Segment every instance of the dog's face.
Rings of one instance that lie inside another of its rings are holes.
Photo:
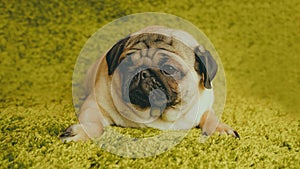
[[[199,47],[192,49],[173,37],[169,37],[160,34],[144,33],[125,38],[121,40],[110,49],[106,56],[108,68],[108,75],[112,77],[112,96],[114,104],[120,114],[132,121],[140,123],[149,123],[155,120],[159,119],[170,122],[177,120],[185,114],[196,102],[203,90],[211,88],[211,81],[215,75],[217,69],[215,62],[208,52]]]

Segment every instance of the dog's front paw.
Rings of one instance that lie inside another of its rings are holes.
[[[75,124],[70,126],[59,136],[62,142],[79,141],[85,141],[89,139],[88,135],[86,133],[83,128],[81,124]]]
[[[237,132],[229,126],[223,123],[219,122],[219,120],[218,118],[212,110],[204,113],[201,119],[199,126],[200,126],[202,130],[202,134],[208,136],[213,134],[216,132],[218,132],[220,135],[225,134],[232,135],[233,137],[241,139],[238,133],[239,132]]]
[[[238,133],[239,132],[237,132],[229,126],[223,123],[219,123],[216,129],[216,132],[219,132],[220,135],[226,134],[231,135],[236,138],[239,138],[240,140],[240,137]]]

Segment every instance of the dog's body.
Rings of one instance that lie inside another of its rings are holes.
[[[219,122],[212,109],[214,95],[211,82],[217,72],[217,65],[209,52],[196,42],[193,37],[185,32],[157,26],[152,26],[143,29],[121,40],[117,43],[100,59],[96,62],[88,72],[87,85],[87,97],[80,110],[79,118],[80,124],[71,125],[61,136],[62,141],[77,141],[100,137],[103,132],[103,127],[115,124],[124,127],[150,127],[162,130],[174,130],[189,129],[200,125],[203,134],[210,135],[216,131],[222,134],[226,133],[238,138],[239,136],[231,127]]]

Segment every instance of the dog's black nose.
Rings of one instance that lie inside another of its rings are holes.
[[[160,82],[159,78],[155,72],[151,69],[144,69],[139,72],[137,76],[139,76],[139,83],[140,87],[142,87],[146,94],[149,95],[149,94],[152,90],[153,89],[160,89],[158,88],[162,87],[162,83]]]
[[[151,77],[151,74],[149,69],[145,69],[139,72],[139,74],[141,79],[145,79]]]

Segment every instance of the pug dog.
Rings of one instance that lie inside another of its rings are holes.
[[[104,127],[114,125],[125,127],[148,127],[163,130],[181,130],[190,129],[194,127],[200,127],[203,135],[211,135],[216,132],[231,135],[239,139],[239,134],[229,126],[219,121],[212,108],[214,97],[212,81],[217,73],[218,66],[209,51],[197,42],[191,35],[184,31],[160,26],[149,26],[122,39],[114,45],[89,69],[86,80],[86,86],[87,96],[81,108],[78,117],[80,123],[72,125],[66,129],[59,137],[63,142],[78,141],[83,141],[98,138],[103,134]]]

